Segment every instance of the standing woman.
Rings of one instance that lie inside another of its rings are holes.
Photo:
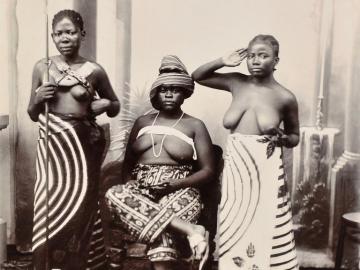
[[[230,54],[199,67],[192,75],[195,81],[202,85],[230,92],[233,98],[230,107],[224,116],[223,123],[226,129],[230,129],[231,133],[228,138],[222,184],[222,197],[220,206],[219,229],[220,242],[219,247],[219,266],[221,270],[242,269],[298,269],[292,225],[292,219],[289,194],[286,186],[281,146],[292,147],[298,145],[299,137],[298,106],[295,96],[275,80],[273,73],[278,62],[279,43],[272,35],[258,35],[250,41],[247,49],[236,50]],[[232,67],[238,66],[246,58],[250,75],[245,75],[237,72],[229,73],[218,73],[217,70],[225,66]]]
[[[112,88],[106,73],[101,66],[79,55],[79,50],[85,35],[82,18],[80,14],[72,10],[62,10],[55,15],[52,22],[52,38],[60,55],[53,56],[48,59],[42,59],[36,63],[33,70],[31,95],[28,107],[28,114],[32,120],[39,123],[39,136],[37,150],[35,194],[34,202],[33,247],[34,266],[36,270],[45,269],[45,263],[47,254],[50,268],[67,269],[101,269],[105,262],[105,254],[98,203],[98,182],[105,143],[104,133],[101,127],[95,123],[95,117],[105,112],[110,117],[116,116],[120,108],[119,102]],[[44,110],[46,101],[49,107],[48,124],[49,128],[48,153],[49,172],[48,177],[49,188],[48,195],[48,217],[46,217],[46,179],[45,166],[46,162],[45,129],[45,121]],[[44,76],[49,68],[49,82],[44,81]],[[48,244],[48,254],[46,250]]]

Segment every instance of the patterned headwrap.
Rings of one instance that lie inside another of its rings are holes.
[[[172,55],[168,55],[163,57],[159,70],[159,76],[152,85],[150,93],[150,100],[154,108],[158,110],[157,99],[157,91],[161,85],[171,85],[181,87],[184,91],[184,97],[187,98],[191,96],[194,90],[194,82],[191,77],[188,73],[185,66],[177,56]]]

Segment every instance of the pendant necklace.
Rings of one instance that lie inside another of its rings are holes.
[[[160,149],[158,153],[156,153],[155,148],[155,144],[154,140],[153,133],[150,133],[152,144],[152,149],[154,157],[158,158],[159,157],[160,157],[162,150],[165,138],[166,138],[167,134],[164,134],[161,140],[160,147]],[[184,112],[183,111],[180,117],[171,127],[172,128],[174,128],[180,121],[183,117],[184,116]],[[160,110],[155,117],[153,122],[152,125],[153,127],[160,113]]]

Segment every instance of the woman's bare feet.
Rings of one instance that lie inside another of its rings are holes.
[[[192,251],[192,259],[200,260],[199,269],[201,270],[208,257],[209,251],[208,236],[209,234],[203,226],[190,223],[184,221],[177,217],[174,217],[171,222],[170,225],[172,228],[182,233],[186,234]]]
[[[188,238],[190,246],[192,250],[193,254],[195,260],[201,260],[205,253],[207,248],[208,248],[208,242],[206,238],[206,233],[207,233],[204,227],[200,225],[193,225],[193,229],[191,234],[188,235]]]
[[[189,235],[188,236],[188,240],[193,253],[193,258],[200,261],[199,264],[199,270],[203,270],[202,269],[208,257],[209,253],[208,233],[203,226],[199,225],[193,225],[193,231],[194,232]]]

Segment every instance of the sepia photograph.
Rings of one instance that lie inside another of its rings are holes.
[[[210,0],[0,0],[0,58],[1,62],[0,117],[0,269],[49,270],[131,269],[136,270],[297,270],[360,269],[360,0],[228,0],[224,1]]]

